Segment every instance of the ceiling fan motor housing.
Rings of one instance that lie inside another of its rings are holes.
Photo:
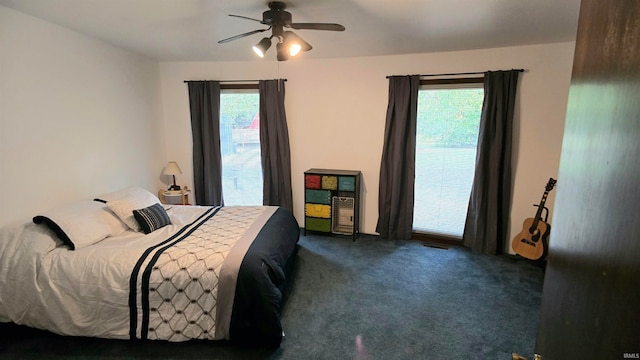
[[[271,26],[279,25],[284,26],[291,24],[292,20],[292,16],[290,12],[285,11],[286,5],[281,2],[270,2],[269,4],[270,10],[263,12],[263,19],[262,23]]]

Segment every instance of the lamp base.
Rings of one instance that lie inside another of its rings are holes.
[[[172,185],[167,189],[170,190],[179,190],[181,189],[180,186],[176,185]]]

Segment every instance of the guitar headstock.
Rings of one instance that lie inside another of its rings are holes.
[[[554,178],[549,178],[549,180],[545,188],[547,192],[552,190],[557,181],[558,180],[552,179]]]

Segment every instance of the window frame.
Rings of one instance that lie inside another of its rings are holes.
[[[257,94],[259,99],[260,98],[259,85],[258,83],[252,83],[220,83],[220,97],[224,94]],[[222,189],[223,199],[224,197],[224,185]],[[219,111],[223,111],[221,105]],[[264,197],[264,192],[261,196]],[[258,113],[260,110],[258,106]],[[258,100],[259,104],[261,100]]]
[[[474,88],[479,88],[478,84],[484,84],[484,75],[476,77],[441,78],[439,79],[421,79],[419,85],[419,90],[426,89],[451,89]],[[432,244],[445,246],[450,245],[458,246],[462,245],[462,238],[441,234],[428,233],[414,230],[412,233],[412,239],[421,241]]]

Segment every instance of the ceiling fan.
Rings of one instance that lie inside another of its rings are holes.
[[[266,29],[259,29],[237,35],[218,41],[219,44],[226,43],[241,38],[266,31],[272,30],[272,36],[264,38],[257,44],[252,47],[258,56],[263,57],[266,52],[271,45],[274,38],[277,40],[277,61],[287,61],[290,56],[294,56],[303,51],[307,51],[311,50],[312,46],[291,31],[285,31],[285,28],[312,30],[344,31],[345,27],[339,24],[331,23],[296,23],[292,22],[292,16],[290,12],[286,11],[286,4],[278,1],[268,2],[269,10],[263,12],[263,19],[261,20],[239,15],[228,14],[230,16],[255,21],[268,26]]]

